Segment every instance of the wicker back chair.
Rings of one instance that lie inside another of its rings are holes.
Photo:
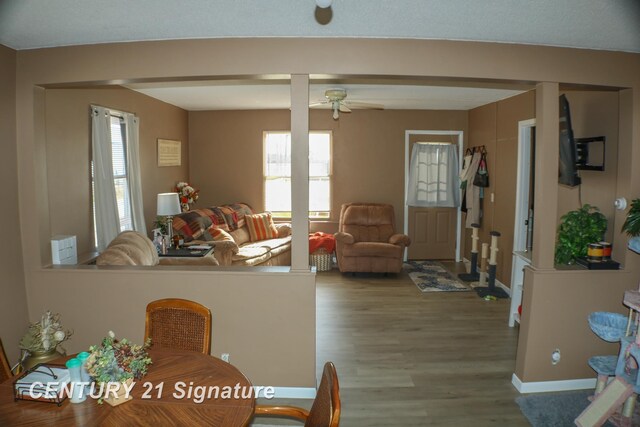
[[[13,377],[8,360],[4,351],[3,345],[0,339],[0,384],[8,379]]]
[[[211,345],[211,331],[212,317],[211,312],[207,307],[192,301],[181,299],[163,299],[149,303],[146,308],[145,339],[151,338],[152,347],[195,351],[210,355]]]
[[[314,401],[310,411],[301,408],[288,406],[273,406],[257,405],[255,411],[255,415],[263,416],[264,415],[270,416],[294,418],[304,422],[304,427],[338,427],[340,418],[341,406],[339,392],[339,383],[335,367],[332,362],[327,362],[324,366],[322,378]]]

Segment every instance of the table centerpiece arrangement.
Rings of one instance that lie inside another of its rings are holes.
[[[103,339],[100,345],[90,346],[90,354],[85,365],[88,372],[98,385],[106,386],[110,383],[119,383],[119,387],[106,387],[106,389],[118,389],[117,396],[108,395],[107,397],[99,399],[98,403],[106,402],[112,406],[116,406],[132,399],[131,395],[126,397],[126,388],[121,385],[126,384],[129,390],[134,379],[138,380],[146,375],[148,367],[152,362],[147,352],[151,342],[148,338],[144,345],[137,345],[132,343],[125,338],[117,340],[113,331],[109,331],[108,336]]]

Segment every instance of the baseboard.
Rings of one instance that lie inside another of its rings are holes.
[[[270,387],[270,394],[273,389],[273,398],[278,399],[278,398],[301,399],[314,399],[316,395],[316,389],[312,387]],[[262,386],[257,397],[263,398],[266,386]],[[256,390],[256,386],[254,386],[254,390]]]
[[[502,289],[511,297],[511,289],[505,285],[497,279],[496,280],[496,286],[500,287]],[[463,257],[462,261],[465,265],[466,269],[469,270],[471,262],[467,259]]]
[[[519,392],[523,394],[530,393],[552,392],[587,389],[595,389],[596,383],[596,378],[580,379],[536,382],[522,382],[515,373],[512,376],[512,383],[517,390]]]

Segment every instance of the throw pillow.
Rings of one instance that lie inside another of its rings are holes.
[[[278,237],[278,231],[275,226],[270,212],[266,212],[261,214],[251,215],[246,215],[245,218],[246,223],[252,242],[275,238]]]

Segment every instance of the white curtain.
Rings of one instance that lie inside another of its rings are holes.
[[[146,235],[146,227],[144,217],[140,167],[139,144],[139,118],[132,114],[128,113],[124,113],[124,119],[126,127],[127,166],[127,171],[131,202],[133,225],[133,229]]]
[[[94,183],[94,206],[95,210],[96,244],[98,251],[102,251],[119,233],[119,217],[116,199],[112,160],[112,147],[110,125],[110,111],[102,107],[92,106],[92,148]]]
[[[408,205],[416,207],[457,207],[460,203],[460,188],[457,151],[457,145],[453,144],[427,143],[414,143],[412,151],[407,192]]]

